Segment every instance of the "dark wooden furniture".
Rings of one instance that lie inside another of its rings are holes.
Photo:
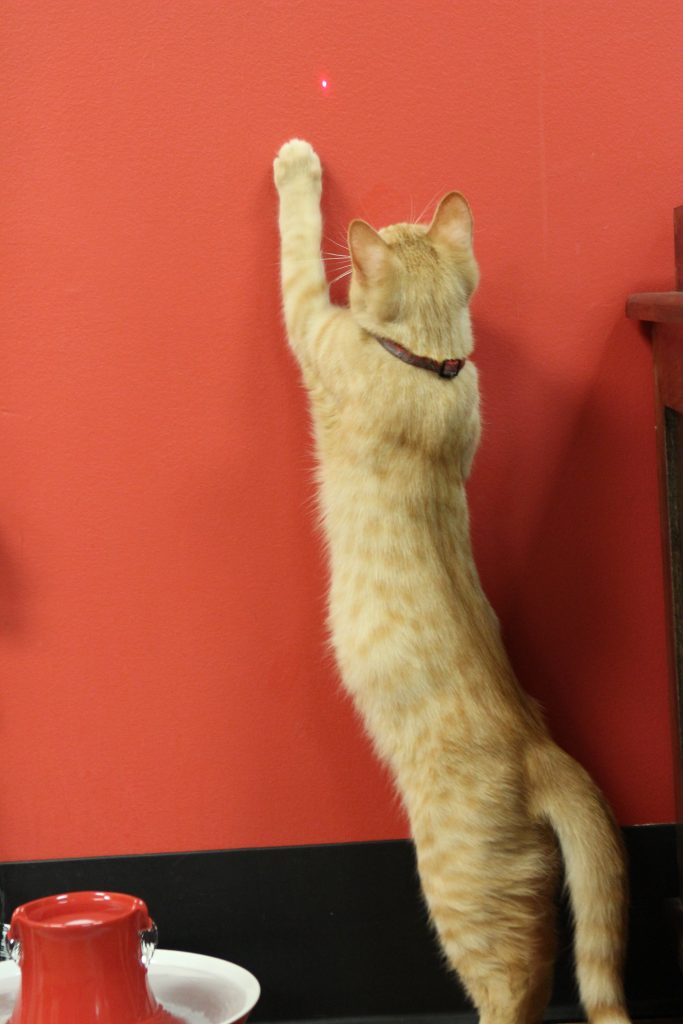
[[[627,301],[626,310],[628,317],[642,321],[651,339],[654,363],[657,415],[657,431],[663,552],[666,583],[673,738],[674,745],[678,848],[679,894],[683,896],[683,308],[683,205],[674,210],[674,235],[676,291],[633,294]],[[679,958],[683,967],[683,902],[679,906]]]

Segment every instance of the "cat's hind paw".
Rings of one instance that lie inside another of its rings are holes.
[[[322,171],[319,157],[308,142],[298,139],[293,139],[283,144],[274,161],[273,167],[275,184],[279,191],[294,183],[307,183],[319,193],[321,189],[321,183]]]

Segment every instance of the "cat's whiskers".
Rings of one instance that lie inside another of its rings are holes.
[[[345,234],[340,234],[339,236],[334,238],[330,236],[324,236],[325,240],[337,246],[344,251],[348,252],[348,238]]]
[[[325,241],[336,246],[345,251],[348,251],[348,246],[346,241],[340,241],[336,239],[329,236],[324,236]]]
[[[350,258],[347,254],[346,256],[333,254],[327,255],[320,255],[316,254],[315,256],[306,257],[290,258],[289,261],[291,264],[304,265],[310,265],[318,262],[329,263],[336,263],[340,265],[344,262],[350,263]]]
[[[336,253],[324,252],[322,256],[323,262],[338,271],[344,271],[329,282],[330,286],[336,283],[344,277],[348,276],[352,271],[351,257],[349,251],[345,248],[344,252]]]
[[[344,278],[350,276],[352,272],[352,268],[349,268],[329,282],[331,286]]]

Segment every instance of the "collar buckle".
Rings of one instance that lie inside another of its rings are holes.
[[[464,361],[463,359],[446,359],[440,363],[438,372],[440,377],[450,379],[457,377],[463,367]]]

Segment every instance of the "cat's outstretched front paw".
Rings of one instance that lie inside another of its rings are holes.
[[[275,184],[279,192],[293,183],[307,184],[320,195],[322,171],[319,158],[310,144],[304,140],[292,139],[283,145],[274,161],[273,167]]]

